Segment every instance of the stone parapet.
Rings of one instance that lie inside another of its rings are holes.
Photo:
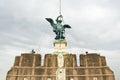
[[[57,54],[46,54],[44,58],[44,65],[41,65],[41,55],[39,54],[24,53],[20,55],[22,56],[16,56],[15,59],[13,67],[8,71],[7,75],[6,80],[56,80],[56,71],[60,69],[61,70],[65,71],[66,80],[115,80],[114,74],[112,70],[108,67],[104,56],[100,56],[99,54],[93,53],[84,54],[80,54],[80,65],[77,64],[77,61],[76,54],[63,54],[64,62],[64,63],[63,67],[58,69],[58,67]]]

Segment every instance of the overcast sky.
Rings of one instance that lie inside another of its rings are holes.
[[[21,55],[21,53],[29,53],[33,48],[37,53],[41,53],[43,55],[50,52],[52,53],[54,51],[53,46],[54,39],[55,35],[52,31],[52,26],[51,28],[50,24],[44,19],[48,17],[55,19],[59,14],[59,0],[0,0],[0,80],[5,80],[7,72],[13,65],[15,56]],[[62,0],[62,14],[64,18],[64,23],[71,25],[72,29],[66,30],[66,39],[68,43],[67,51],[70,52],[78,54],[85,53],[85,51],[91,52],[94,53],[99,53],[103,56],[106,56],[107,63],[109,67],[113,70],[115,74],[116,80],[120,80],[119,73],[120,75],[120,21],[120,0]]]

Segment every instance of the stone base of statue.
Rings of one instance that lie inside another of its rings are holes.
[[[55,40],[54,43],[54,52],[55,54],[60,53],[61,53],[65,54],[66,52],[67,43],[66,40]]]

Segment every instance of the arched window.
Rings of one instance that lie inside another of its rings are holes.
[[[47,80],[51,80],[51,78],[47,78]]]
[[[70,80],[75,80],[72,78],[70,78]]]
[[[24,80],[28,80],[27,76],[26,78],[25,76]]]
[[[93,80],[98,80],[97,77],[93,77]]]

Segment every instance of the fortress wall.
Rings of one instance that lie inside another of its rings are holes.
[[[58,67],[57,58],[57,54],[46,54],[44,58],[44,64],[42,67],[41,62],[41,55],[39,54],[24,53],[20,55],[22,56],[16,56],[15,59],[13,67],[8,71],[7,75],[6,80],[48,80],[46,79],[56,80],[56,71]],[[75,54],[65,54],[63,55],[64,59],[64,67],[66,70],[66,80],[98,80],[115,80],[113,71],[107,66],[105,57],[98,54],[92,53],[88,53],[90,54],[80,54],[80,66],[77,65],[77,61],[76,56]],[[107,75],[108,74],[113,74],[111,75]],[[104,75],[105,73],[106,75]]]

